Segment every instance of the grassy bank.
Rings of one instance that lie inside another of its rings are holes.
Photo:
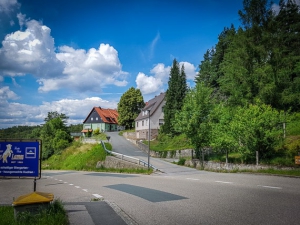
[[[70,170],[87,171],[106,172],[125,173],[129,173],[148,174],[152,172],[145,169],[130,169],[122,168],[118,169],[112,168],[104,168],[106,167],[96,168],[96,166],[98,161],[104,161],[106,157],[106,153],[101,144],[84,144],[80,142],[74,142],[73,145],[64,150],[61,154],[57,154],[50,157],[49,159],[42,162],[42,170]],[[111,151],[112,147],[109,143],[105,143],[107,149]]]
[[[3,225],[58,225],[56,224],[63,225],[68,225],[68,218],[66,212],[63,207],[62,202],[58,200],[54,200],[47,210],[42,210],[38,211],[35,215],[30,214],[29,212],[25,212],[18,214],[18,218],[19,219],[15,220],[14,215],[14,210],[13,206],[0,206],[0,224]]]

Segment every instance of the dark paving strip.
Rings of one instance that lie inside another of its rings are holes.
[[[105,187],[124,192],[132,195],[137,196],[144,199],[153,202],[157,202],[170,201],[186,199],[188,198],[181,196],[162,191],[132,185],[124,184],[119,184],[115,185],[103,186]]]
[[[135,175],[123,174],[116,174],[100,173],[90,173],[88,174],[84,174],[86,175],[95,176],[110,177],[126,178],[131,177],[139,177]]]
[[[82,202],[64,203],[64,205],[83,205],[85,206],[95,225],[101,225],[99,224],[106,225],[126,225],[125,221],[116,213],[110,205],[103,201],[98,201],[100,202]]]

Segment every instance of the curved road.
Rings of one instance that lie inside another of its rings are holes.
[[[148,160],[148,155],[137,147],[136,145],[131,142],[127,140],[122,136],[119,135],[118,132],[108,132],[107,135],[110,136],[110,141],[109,141],[112,145],[113,149],[112,150],[119,153],[137,158],[144,160],[146,163]],[[166,175],[192,174],[195,173],[206,173],[205,171],[201,171],[191,168],[177,165],[164,160],[163,159],[150,157],[150,164],[151,164],[155,167],[161,171]]]

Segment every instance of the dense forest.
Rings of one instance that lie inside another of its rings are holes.
[[[285,158],[288,164],[293,163],[293,157],[300,153],[300,24],[300,16],[299,7],[294,0],[279,1],[279,11],[274,11],[269,0],[243,0],[243,9],[238,12],[243,26],[237,28],[232,25],[226,28],[218,35],[218,43],[206,52],[199,66],[199,72],[195,79],[196,87],[188,90],[182,103],[182,97],[168,95],[168,91],[174,89],[173,82],[169,82],[169,88],[167,92],[166,104],[180,105],[170,120],[165,120],[164,127],[173,127],[162,131],[161,135],[172,135],[185,134],[196,151],[197,157],[204,160],[208,148],[219,154],[238,154],[242,162],[255,163],[257,153],[263,162],[269,162],[277,158]],[[177,77],[170,73],[170,80],[179,78],[179,71]]]

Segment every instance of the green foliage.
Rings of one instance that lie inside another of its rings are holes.
[[[150,146],[151,150],[160,152],[161,151],[169,151],[187,149],[192,148],[192,147],[189,140],[186,136],[185,134],[178,135],[173,137],[169,135],[163,134],[165,133],[160,133],[158,136],[157,140],[155,140],[151,141]],[[148,145],[148,141],[144,141],[144,144]]]
[[[184,158],[180,158],[177,164],[180,165],[185,165],[185,163],[186,159]]]
[[[55,153],[59,153],[71,143],[72,141],[68,128],[65,124],[65,121],[64,121],[67,117],[63,114],[59,114],[56,112],[49,112],[47,118],[45,118],[45,121],[47,121],[43,126],[40,133],[40,137],[42,140],[42,158],[45,159],[49,158],[49,157]]]
[[[136,118],[139,114],[141,110],[144,106],[145,104],[140,89],[136,89],[132,87],[122,95],[118,104],[118,112],[119,116],[118,117],[118,121],[119,125],[125,126],[126,129],[132,129],[134,126],[134,122]]]
[[[61,225],[65,225],[69,224],[67,215],[65,210],[64,209],[61,201],[57,199],[55,199],[50,205],[47,209],[42,209],[35,214],[32,214],[28,212],[23,212],[18,215],[18,220],[14,220],[14,210],[12,206],[0,206],[0,220],[2,225],[33,225],[37,224],[46,225],[55,225],[59,224]]]
[[[183,105],[183,100],[187,92],[186,75],[184,70],[184,66],[180,67],[178,62],[174,58],[173,63],[173,64],[170,71],[170,75],[168,83],[168,90],[166,91],[165,100],[166,98],[166,103],[164,107],[164,123],[161,128],[162,132],[166,134],[170,134],[174,136],[176,134],[178,134],[174,128],[173,128],[172,124],[175,117],[175,112],[180,111]]]
[[[212,96],[212,89],[206,86],[202,83],[197,83],[196,87],[188,92],[184,100],[184,104],[181,111],[177,111],[175,115],[175,119],[173,125],[175,130],[180,133],[184,133],[191,143],[196,151],[197,153],[204,147],[209,146],[210,136],[211,138],[210,114],[213,109],[214,105],[214,100]]]
[[[94,135],[99,135],[100,133],[100,129],[98,128],[96,128],[93,132]]]
[[[32,139],[30,138],[36,139],[40,137],[40,131],[41,127],[39,126],[14,126],[14,127],[2,129],[0,129],[0,138],[3,139],[21,139],[19,138],[26,139]]]

